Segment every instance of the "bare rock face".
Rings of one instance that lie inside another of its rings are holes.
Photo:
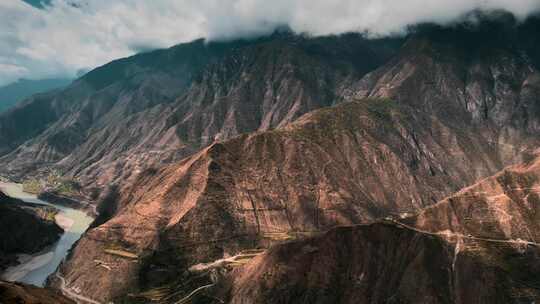
[[[540,266],[540,245],[537,241],[538,222],[536,218],[538,201],[538,176],[540,172],[540,160],[536,158],[524,164],[511,167],[457,193],[413,217],[404,219],[390,219],[386,222],[360,226],[342,227],[313,238],[275,246],[245,265],[237,268],[213,281],[199,282],[187,292],[194,303],[531,303],[540,300],[540,290],[537,285]],[[214,268],[224,267],[212,262]]]
[[[63,296],[56,291],[48,289],[35,287],[35,286],[0,281],[0,303],[11,304],[9,303],[26,304],[75,304],[75,302]]]

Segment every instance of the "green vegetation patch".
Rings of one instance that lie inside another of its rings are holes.
[[[366,102],[368,111],[376,117],[383,120],[388,121],[392,120],[392,113],[398,110],[398,106],[397,103],[390,99],[386,98],[379,99],[367,99]]]
[[[322,138],[327,139],[333,138],[337,135],[346,132],[354,133],[362,130],[391,131],[394,127],[394,120],[403,117],[399,104],[390,99],[384,98],[368,98],[350,102],[346,102],[333,107],[330,107],[317,110],[312,114],[311,121],[295,128],[288,132],[293,136],[299,139],[308,141]]]
[[[64,177],[60,172],[56,170],[52,170],[46,177],[42,178],[32,178],[27,180],[23,182],[23,191],[34,194],[39,194],[46,190],[55,192],[62,195],[69,196],[75,195],[79,192],[80,188],[79,183],[75,180],[68,178]]]
[[[36,179],[31,179],[23,182],[22,187],[23,185],[23,191],[33,194],[38,194],[42,192],[44,188],[44,185],[40,180]]]
[[[51,209],[47,209],[44,216],[44,220],[51,222],[55,222],[55,218],[58,213],[59,213],[57,209],[55,209],[49,208]]]

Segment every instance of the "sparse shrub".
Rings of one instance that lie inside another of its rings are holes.
[[[383,98],[382,99],[378,99],[368,100],[367,106],[369,111],[378,118],[380,119],[389,120],[391,119],[392,111],[397,108],[397,104],[393,101],[391,99]]]
[[[43,184],[37,179],[31,179],[23,182],[23,191],[33,194],[38,194],[42,192],[44,188]]]
[[[75,194],[80,190],[80,186],[76,180],[71,179],[63,177],[59,171],[55,170],[51,170],[49,174],[44,178],[39,179],[37,178],[30,179],[23,182],[23,191],[34,194],[38,194],[46,190],[49,191],[53,191],[63,195],[67,195],[67,196]]]

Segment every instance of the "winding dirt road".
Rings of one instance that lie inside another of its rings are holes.
[[[75,301],[80,304],[80,303],[101,304],[103,304],[99,302],[84,296],[78,294],[74,292],[69,288],[66,285],[66,281],[58,272],[54,275],[60,280],[61,284],[60,289],[65,296]]]
[[[473,240],[490,242],[511,244],[528,245],[536,246],[540,247],[539,243],[529,241],[520,239],[496,239],[476,237],[471,235],[466,235],[459,233],[452,232],[448,231],[434,232],[423,230],[417,228],[403,223],[393,219],[389,220],[389,221],[397,225],[407,229],[415,231],[419,233],[425,234],[442,237],[454,237],[464,239],[468,239]]]

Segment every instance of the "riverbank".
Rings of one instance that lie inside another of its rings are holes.
[[[61,214],[57,214],[55,217],[55,221],[57,225],[61,227],[64,231],[69,231],[69,229],[73,226],[74,222],[74,220],[65,216],[66,215]]]
[[[61,236],[46,249],[34,254],[29,254],[19,255],[28,251],[22,251],[18,252],[17,259],[18,265],[10,267],[3,273],[2,277],[7,280],[11,281],[15,281],[38,286],[43,286],[48,276],[54,273],[60,264],[67,255],[74,244],[79,240],[82,235],[88,228],[94,219],[85,212],[77,209],[41,200],[34,195],[24,192],[20,184],[0,182],[0,189],[16,199],[10,207],[18,207],[22,209],[27,208],[18,206],[28,206],[28,204],[36,205],[41,208],[55,208],[59,210],[50,220],[61,232]],[[16,226],[2,231],[17,231]],[[21,244],[33,244],[29,241],[20,241]],[[33,234],[38,233],[40,229],[33,229]]]
[[[2,275],[2,279],[8,281],[12,282],[16,282],[21,280],[31,272],[44,266],[51,262],[54,256],[54,255],[50,248],[41,253],[33,255],[29,255],[25,254],[18,255],[18,261],[19,265],[8,268]]]
[[[37,197],[39,199],[48,202],[52,204],[80,210],[85,211],[89,216],[96,217],[99,215],[96,206],[86,201],[84,197],[80,196],[75,197],[71,197],[64,195],[51,191],[46,190],[38,194]]]
[[[6,270],[2,273],[1,278],[6,281],[15,282],[20,280],[26,276],[31,272],[44,266],[51,262],[54,256],[52,244],[39,252],[34,254],[17,254],[16,256],[12,257],[10,263],[5,265],[10,267],[5,267]],[[65,234],[73,226],[74,220],[69,218],[62,214],[59,213],[55,215],[54,219],[57,225],[63,229]],[[59,235],[58,239],[60,239]]]
[[[60,239],[64,231],[60,226],[56,224],[55,217],[60,211],[52,206],[26,203],[24,201],[9,197],[0,190],[0,271],[4,270],[20,263],[19,254],[31,255],[41,251],[48,246],[52,245]]]
[[[46,202],[56,206],[61,206],[86,212],[88,216],[95,218],[99,216],[96,205],[92,203],[90,199],[81,192],[74,192],[70,194],[66,194],[60,193],[52,188],[44,188],[35,193],[26,192],[22,185],[23,181],[12,177],[0,176],[0,190],[1,188],[1,184],[8,185],[19,185],[15,188],[8,189],[15,192],[8,194],[12,197],[17,197],[25,201],[31,203],[36,201]]]

